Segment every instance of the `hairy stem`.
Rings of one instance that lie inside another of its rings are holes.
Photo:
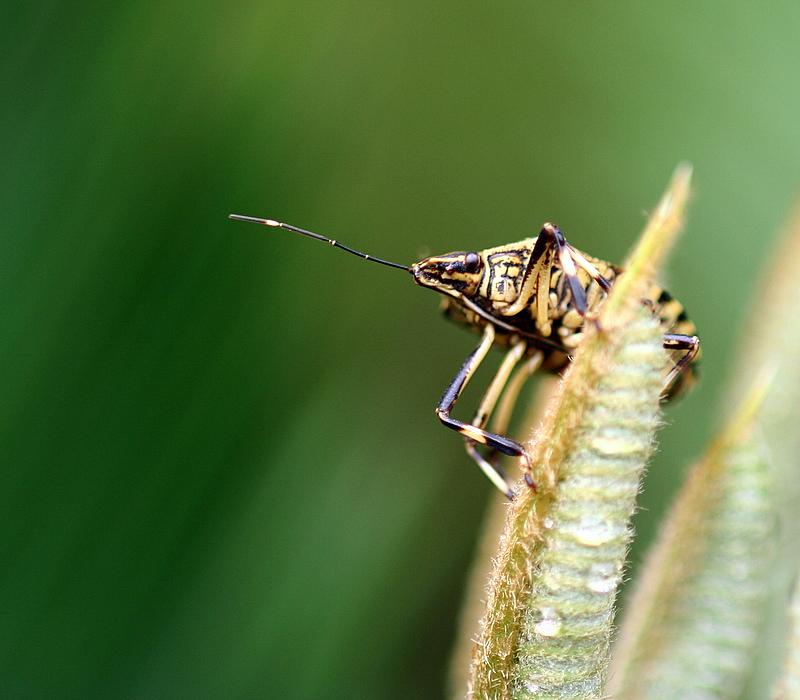
[[[643,468],[650,454],[659,415],[658,403],[666,360],[656,319],[642,310],[640,303],[681,227],[689,190],[690,170],[686,166],[679,169],[603,307],[597,328],[590,329],[558,392],[541,430],[528,447],[534,463],[538,492],[526,488],[510,509],[487,591],[487,606],[474,650],[468,695],[477,698],[599,698],[607,663],[614,600],[630,535],[629,524]]]
[[[454,698],[462,697],[468,682],[468,676],[476,626],[485,608],[486,590],[486,583],[492,563],[492,557],[497,548],[497,543],[503,531],[509,503],[505,496],[494,492],[484,517],[481,539],[478,544],[472,568],[469,574],[464,598],[461,609],[459,625],[450,663],[449,684],[450,695]],[[556,378],[547,376],[541,379],[529,408],[522,420],[522,425],[536,425],[542,419],[547,403],[555,388]]]

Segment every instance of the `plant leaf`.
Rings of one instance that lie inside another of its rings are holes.
[[[761,377],[728,428],[690,472],[649,555],[631,601],[626,609],[615,651],[608,693],[619,700],[660,700],[664,698],[737,698],[741,692],[756,642],[761,605],[766,595],[772,549],[766,545],[772,526],[770,474],[760,433],[754,426],[756,412],[762,403],[769,381]]]
[[[788,640],[788,646],[782,675],[774,695],[774,700],[796,700],[800,695],[800,579],[795,587],[790,608],[790,634]]]
[[[765,698],[774,684],[784,655],[783,648],[789,625],[786,612],[787,598],[794,585],[800,565],[800,521],[797,517],[797,505],[800,500],[800,432],[797,428],[800,417],[800,364],[797,359],[800,355],[800,324],[796,322],[798,298],[796,268],[800,255],[800,203],[783,232],[763,274],[744,329],[744,341],[736,371],[732,374],[733,395],[742,394],[744,382],[756,366],[773,365],[779,379],[770,385],[760,415],[760,421],[769,450],[771,468],[775,484],[775,506],[778,522],[776,542],[777,553],[771,574],[772,586],[762,614],[764,620],[746,692],[747,697]]]

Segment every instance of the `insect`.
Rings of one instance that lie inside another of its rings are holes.
[[[482,335],[479,343],[463,363],[436,406],[436,415],[443,425],[463,435],[467,452],[496,487],[512,500],[516,495],[499,463],[500,454],[520,458],[526,483],[535,489],[529,457],[521,444],[505,435],[513,406],[525,381],[538,370],[560,373],[569,363],[575,348],[580,345],[587,323],[596,322],[597,313],[616,278],[625,273],[619,267],[586,254],[571,246],[557,226],[546,222],[536,237],[480,251],[463,251],[428,257],[408,266],[373,257],[317,233],[269,219],[231,214],[230,219],[281,228],[327,243],[366,260],[409,272],[417,284],[443,294],[442,308],[446,317]],[[694,382],[700,346],[694,325],[688,318],[681,304],[662,288],[653,285],[643,302],[658,317],[663,331],[663,345],[670,353],[673,364],[666,374],[662,397],[672,398]],[[470,422],[451,417],[452,409],[492,346],[504,347],[506,354]],[[488,420],[496,412],[492,433],[487,428]]]

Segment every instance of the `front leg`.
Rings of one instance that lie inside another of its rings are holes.
[[[557,258],[571,292],[573,306],[582,317],[586,316],[588,309],[586,291],[577,275],[577,267],[581,268],[607,293],[611,285],[588,260],[578,251],[569,245],[560,229],[551,223],[545,223],[541,229],[523,274],[518,297],[512,304],[499,310],[502,315],[509,316],[518,314],[530,305],[536,296],[537,310],[537,326],[542,330],[548,326],[546,311],[549,300],[549,283],[552,261]]]
[[[517,340],[509,350],[484,395],[471,421],[472,426],[479,429],[485,428],[489,418],[494,410],[500,395],[505,387],[515,367],[526,351],[525,343]],[[512,501],[515,496],[513,489],[509,486],[507,478],[501,468],[495,463],[484,458],[477,448],[477,443],[468,437],[465,441],[465,450],[492,482]]]
[[[499,313],[504,316],[513,316],[525,310],[537,295],[537,291],[541,290],[543,286],[549,290],[550,270],[552,266],[554,249],[549,238],[540,234],[536,240],[523,272],[517,297],[512,303],[505,307],[498,307]],[[537,319],[537,325],[547,324],[546,317]]]
[[[522,386],[530,375],[540,366],[544,354],[539,351],[532,355],[511,378],[514,368],[527,350],[527,346],[522,342],[518,342],[507,354],[496,375],[492,381],[473,418],[472,425],[479,428],[485,428],[490,417],[494,412],[502,392],[502,399],[495,415],[493,429],[495,434],[501,434],[507,431],[511,413]],[[501,491],[504,491],[509,500],[513,500],[515,494],[507,485],[507,480],[502,470],[498,465],[498,451],[492,450],[485,456],[478,451],[476,443],[472,440],[466,438],[465,445],[468,454]],[[505,484],[505,488],[493,477],[500,476]],[[532,480],[525,478],[529,485],[534,486]]]
[[[509,438],[491,433],[483,429],[451,417],[450,413],[464,389],[490,349],[495,337],[494,326],[486,325],[483,337],[477,348],[469,355],[445,392],[436,408],[436,414],[443,425],[458,432],[469,440],[482,444],[508,455],[520,457],[526,461],[526,471],[528,471],[527,456],[522,445]],[[493,469],[497,478],[493,478],[489,472],[486,473],[498,487],[508,495],[511,490],[506,481]]]

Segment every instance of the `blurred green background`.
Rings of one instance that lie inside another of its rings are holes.
[[[703,383],[693,395],[669,408],[660,451],[647,478],[633,559],[637,563],[685,468],[718,420],[718,401],[756,273],[799,185],[800,151],[797,30],[800,8],[795,2],[594,2],[244,2],[201,5],[169,1],[154,3],[8,3],[3,7],[0,128],[2,371],[0,583],[0,695],[9,698],[396,698],[440,696],[467,568],[491,486],[432,415],[434,402],[476,340],[438,315],[438,299],[404,276],[288,234],[226,221],[229,211],[280,218],[401,263],[452,249],[478,249],[530,236],[544,220],[558,221],[574,245],[609,260],[621,261],[679,160],[694,162],[696,190],[688,229],[672,260],[669,285],[696,321],[704,344]],[[460,410],[469,414],[479,391],[472,386]]]

